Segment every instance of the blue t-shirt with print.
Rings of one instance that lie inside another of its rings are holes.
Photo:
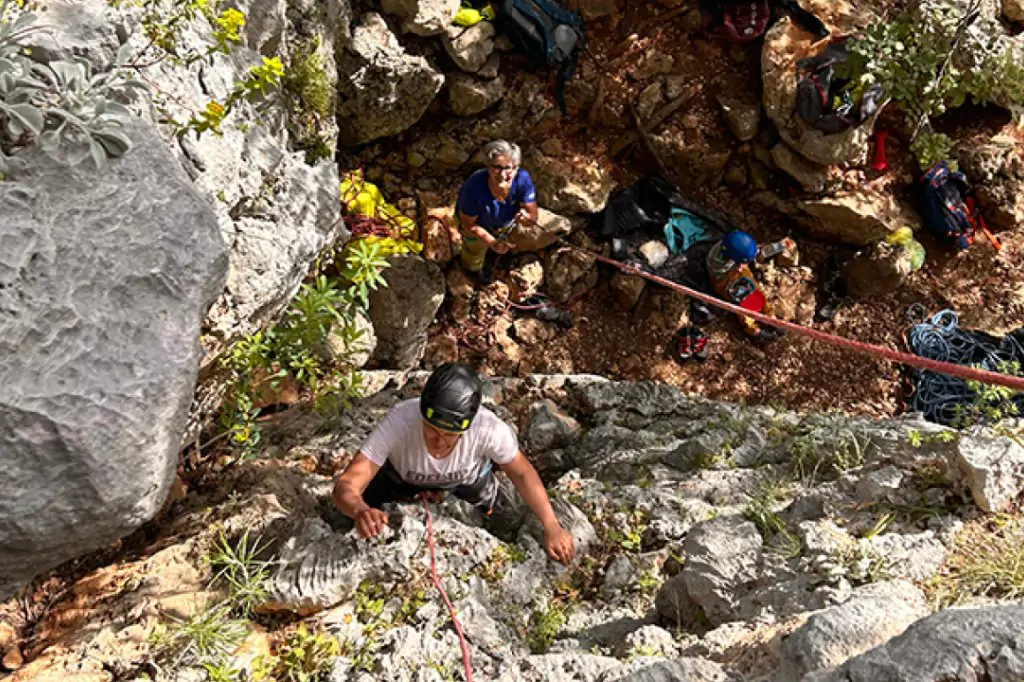
[[[536,201],[535,188],[528,172],[520,168],[517,172],[505,201],[500,201],[493,196],[489,187],[487,169],[482,169],[475,172],[467,179],[460,191],[456,209],[462,214],[476,217],[476,224],[489,231],[511,224],[522,206]]]

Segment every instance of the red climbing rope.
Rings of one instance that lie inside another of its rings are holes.
[[[432,519],[428,499],[421,495],[424,506],[427,525],[427,538],[431,561],[431,569],[434,585],[440,593],[448,609],[460,641],[466,681],[472,682],[472,674],[469,650],[461,624],[457,617],[455,610],[446,592],[441,583],[437,572],[436,555]]]
[[[974,380],[989,384],[1004,386],[1015,390],[1024,391],[1024,378],[951,363],[934,360],[880,346],[840,337],[770,316],[744,309],[702,292],[589,251],[560,238],[563,244],[596,260],[613,266],[628,274],[633,274],[648,280],[676,290],[706,303],[739,315],[753,318],[759,322],[790,331],[799,335],[873,357],[881,357],[893,362],[905,364],[922,369],[954,376],[967,380]]]

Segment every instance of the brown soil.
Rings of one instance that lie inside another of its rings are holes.
[[[577,321],[573,329],[550,340],[521,349],[522,360],[509,361],[499,346],[483,357],[475,350],[462,346],[459,357],[493,375],[524,374],[531,371],[593,373],[616,379],[663,381],[706,397],[745,403],[769,403],[804,410],[834,410],[880,416],[897,414],[903,409],[899,369],[892,364],[800,338],[787,337],[769,344],[755,344],[744,338],[734,320],[724,318],[708,326],[710,359],[679,366],[667,353],[672,332],[687,321],[687,299],[649,284],[637,305],[628,314],[616,310],[608,288],[609,268],[593,292],[570,307]],[[678,136],[689,144],[741,160],[751,153],[751,144],[742,144],[730,133],[715,97],[721,92],[733,97],[760,98],[760,42],[742,48],[703,40],[691,8],[663,9],[649,2],[629,4],[622,14],[589,26],[591,59],[583,57],[577,78],[595,88],[602,79],[606,108],[593,124],[589,111],[571,109],[552,132],[520,140],[526,148],[556,138],[566,158],[608,157],[616,142],[633,129],[628,106],[654,78],[644,75],[644,65],[654,53],[673,57],[672,73],[700,86],[699,94],[655,133]],[[900,291],[877,299],[848,304],[832,322],[815,326],[830,333],[905,351],[906,307],[917,302],[933,313],[948,307],[958,312],[963,323],[1000,334],[1024,324],[1024,284],[1015,266],[1024,248],[1024,236],[1017,230],[998,234],[1004,248],[998,254],[982,236],[967,253],[953,258],[938,244],[919,234],[929,253],[926,263]],[[787,217],[751,201],[752,187],[730,188],[721,181],[721,174],[700,185],[680,184],[684,193],[724,212],[761,241],[793,236],[800,245],[801,261],[812,273],[800,292],[811,300],[829,254],[841,246],[814,239]],[[866,181],[908,198],[916,168],[905,140],[910,136],[891,106],[878,125],[890,131],[887,147],[890,169],[882,175],[869,169],[845,169],[848,183]],[[940,120],[940,129],[958,140],[991,137],[1001,129],[1020,135],[1005,113],[995,109],[965,108]],[[621,188],[654,169],[654,163],[637,144],[616,157],[616,178]],[[402,154],[400,145],[364,151],[362,160],[388,167]],[[464,173],[434,178],[441,200],[453,202]],[[800,194],[800,188],[779,171],[772,173],[772,189],[783,200]],[[427,121],[406,135],[405,142],[435,128],[437,121]],[[514,59],[503,58],[505,77],[516,80]]]

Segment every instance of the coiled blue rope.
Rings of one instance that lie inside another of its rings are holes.
[[[1011,334],[1000,341],[998,345],[988,341],[980,334],[959,329],[959,317],[953,310],[945,309],[927,319],[923,306],[914,303],[907,311],[912,325],[907,334],[907,342],[911,351],[921,357],[964,365],[978,365],[987,370],[998,372],[1005,362],[1018,362],[1024,365],[1024,346],[1020,334]],[[916,386],[910,404],[911,411],[920,411],[928,421],[948,425],[962,421],[964,414],[976,401],[976,393],[969,388],[965,380],[947,375],[924,370],[915,370]],[[1024,415],[1024,394],[1011,399]]]

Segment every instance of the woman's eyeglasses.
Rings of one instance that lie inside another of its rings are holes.
[[[490,168],[496,171],[511,171],[516,170],[517,166],[511,165],[491,165]]]

